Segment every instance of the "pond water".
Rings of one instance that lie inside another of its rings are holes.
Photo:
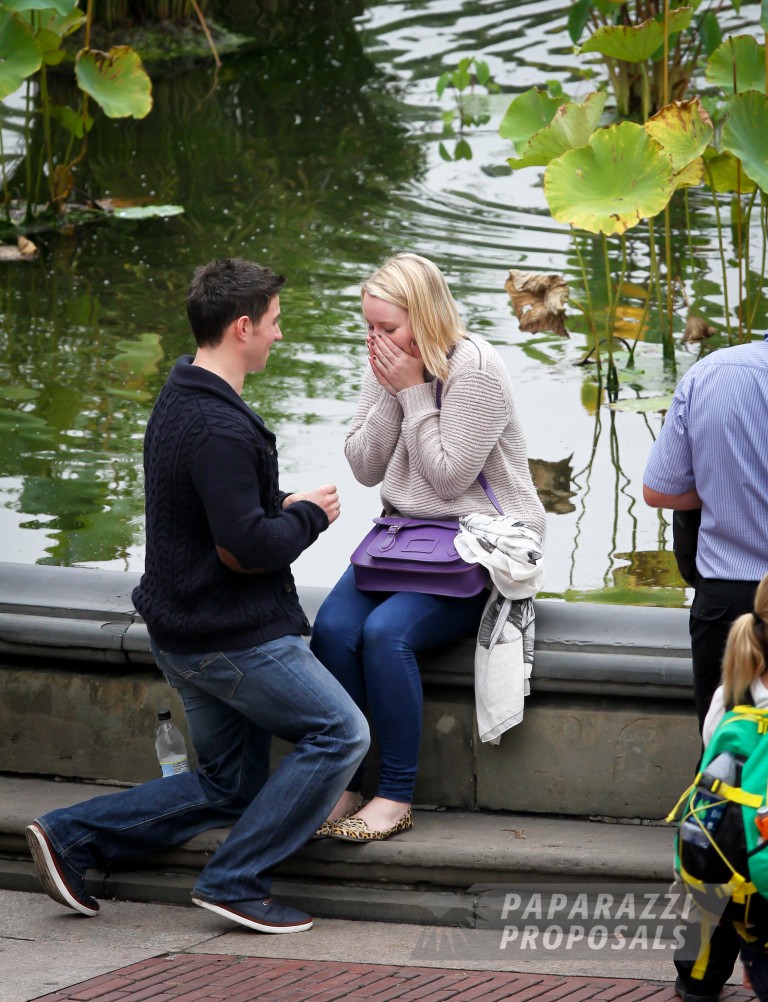
[[[300,585],[332,585],[378,508],[378,491],[355,484],[343,457],[343,438],[357,398],[366,352],[359,306],[359,281],[390,254],[407,248],[435,259],[447,276],[469,329],[486,336],[501,351],[513,379],[535,477],[548,510],[547,596],[683,605],[689,597],[673,569],[669,516],[646,508],[641,499],[641,474],[661,417],[612,411],[598,394],[593,367],[575,365],[585,354],[585,337],[575,332],[571,339],[521,333],[504,286],[509,268],[577,275],[578,264],[571,235],[548,215],[537,168],[507,176],[496,172],[512,151],[496,130],[513,95],[556,78],[574,95],[588,92],[564,27],[563,2],[410,0],[364,5],[352,19],[345,5],[269,49],[227,57],[217,78],[212,65],[198,65],[155,81],[155,108],[143,122],[98,120],[91,137],[88,170],[78,183],[95,195],[183,204],[184,215],[142,222],[114,221],[37,239],[41,258],[32,264],[4,265],[0,277],[0,523],[4,560],[137,570],[143,567],[142,435],[152,403],[177,355],[194,350],[184,315],[184,293],[194,266],[217,255],[243,255],[267,263],[290,279],[281,297],[285,336],[262,374],[248,378],[244,395],[278,434],[283,486],[300,489],[334,480],[340,487],[344,515],[294,566]],[[468,134],[473,159],[447,162],[440,154],[442,124],[434,88],[439,74],[467,55],[484,57],[503,92],[489,99],[490,123]],[[694,205],[699,274],[694,292],[717,327],[723,311],[711,209]],[[699,348],[677,349],[677,374],[664,369],[658,344],[640,344],[637,362],[653,392],[670,391]],[[638,243],[627,280],[646,281],[646,252]],[[603,282],[596,244],[586,255],[595,287]],[[742,4],[741,20],[756,25],[760,4]],[[6,111],[6,130],[13,124],[12,101]]]

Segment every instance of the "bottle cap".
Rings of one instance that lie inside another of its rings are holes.
[[[157,718],[160,720],[166,720],[171,719],[171,711],[168,709],[165,709],[158,711]]]

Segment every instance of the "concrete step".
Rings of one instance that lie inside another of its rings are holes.
[[[537,893],[550,900],[557,894],[574,901],[580,895],[604,892],[616,897],[653,888],[661,892],[671,883],[674,827],[656,824],[624,824],[550,816],[441,810],[416,807],[413,830],[386,842],[358,844],[329,839],[312,841],[276,870],[274,893],[321,917],[476,927],[479,922],[501,917],[508,894],[519,895],[518,907]],[[99,795],[119,792],[119,787],[0,775],[0,887],[11,890],[39,891],[23,834],[25,825],[42,813]],[[107,874],[88,873],[89,891],[97,897],[143,902],[188,903],[195,876],[227,835],[226,829],[212,829],[183,845],[157,853]]]

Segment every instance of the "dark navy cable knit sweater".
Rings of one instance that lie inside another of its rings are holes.
[[[191,355],[179,358],[155,404],[147,426],[144,448],[146,508],[146,570],[131,597],[159,648],[178,654],[245,648],[289,635],[306,635],[310,629],[298,599],[289,565],[329,526],[324,510],[310,501],[298,501],[281,510],[285,494],[279,491],[276,437],[224,379],[193,364]],[[229,550],[243,568],[262,568],[264,573],[241,574],[230,570],[219,559],[216,546]]]

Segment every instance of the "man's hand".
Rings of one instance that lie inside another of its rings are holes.
[[[307,492],[299,493],[293,493],[284,499],[282,507],[285,508],[296,501],[307,500],[312,502],[322,508],[328,518],[330,525],[338,518],[340,511],[340,503],[337,488],[332,484],[327,484]]]

